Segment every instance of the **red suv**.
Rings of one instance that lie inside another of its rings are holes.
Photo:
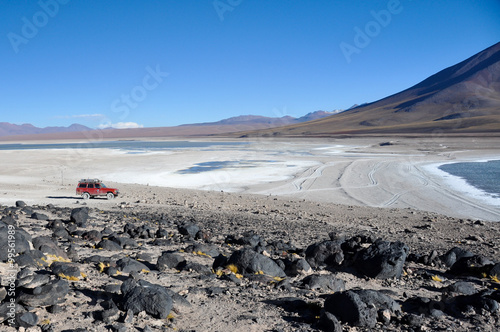
[[[83,199],[88,199],[92,197],[101,196],[105,196],[109,199],[112,199],[119,195],[119,190],[114,188],[109,188],[104,185],[100,180],[96,179],[84,179],[80,180],[76,189],[76,194],[81,195]]]

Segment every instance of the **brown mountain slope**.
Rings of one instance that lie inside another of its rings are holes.
[[[319,136],[337,134],[400,133],[463,133],[500,132],[500,42],[458,64],[443,70],[408,89],[375,102],[358,107],[333,116],[310,122],[288,126],[279,129],[248,133],[243,133],[248,136],[261,135]]]

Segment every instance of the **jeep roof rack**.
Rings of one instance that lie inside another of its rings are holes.
[[[98,179],[82,179],[79,182],[95,183],[97,183],[102,182]]]

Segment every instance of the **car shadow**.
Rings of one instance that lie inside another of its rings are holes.
[[[53,199],[68,199],[85,200],[80,196],[46,196],[46,198]],[[103,197],[95,197],[89,198],[92,200],[103,200],[107,201],[108,200],[106,196],[101,196]]]
[[[48,196],[45,198],[54,199],[83,199],[79,196]]]

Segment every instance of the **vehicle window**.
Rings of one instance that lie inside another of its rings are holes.
[[[105,184],[101,183],[101,187],[103,188],[107,188]]]
[[[95,188],[100,188],[100,186],[101,185],[97,184],[96,183]]]
[[[88,188],[94,188],[94,184],[88,184]]]
[[[82,183],[78,186],[81,188],[86,188],[86,184],[84,183]]]

